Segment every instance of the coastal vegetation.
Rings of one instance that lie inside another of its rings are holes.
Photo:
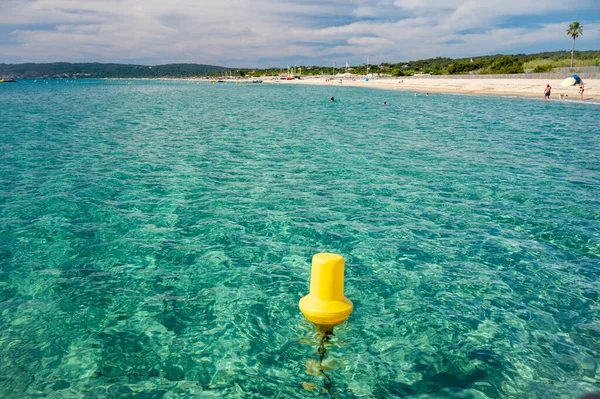
[[[171,77],[176,78],[223,74],[228,74],[236,71],[236,69],[210,65],[196,64],[170,64],[153,66],[109,63],[73,63],[59,62],[55,63],[0,64],[0,76],[8,76],[16,78],[127,78],[158,78]]]
[[[538,68],[537,72],[546,72],[558,67],[569,67],[569,51],[555,51],[532,54],[502,55],[504,54],[455,59],[440,57],[414,61],[388,63],[384,62],[378,65],[369,65],[369,73],[375,74],[390,75],[396,77],[410,76],[416,73],[422,73],[435,75],[470,74],[474,73],[481,74],[516,74],[535,69],[538,65],[542,65],[542,71]],[[574,65],[578,67],[587,66],[600,66],[600,51],[596,50],[589,51],[575,51]],[[345,68],[333,70],[332,67],[315,66],[302,67],[302,75],[327,75],[347,72]],[[287,72],[283,69],[272,68],[264,69],[248,70],[247,76],[255,77],[264,76],[272,76]],[[367,75],[367,64],[348,67],[348,72],[357,75]]]
[[[486,74],[511,74],[522,73],[527,70],[534,72],[549,72],[554,68],[569,67],[568,52],[549,52],[534,54],[522,54],[509,56],[505,55],[496,55],[458,59],[436,58],[412,62],[392,64],[391,76],[409,76],[416,72],[429,73],[433,75],[460,74],[469,74],[473,73]],[[578,57],[574,62],[575,67],[600,66],[600,51],[583,51],[576,52]]]
[[[0,77],[27,78],[174,78],[200,77],[229,75],[241,77],[255,77],[285,75],[289,71],[284,68],[273,68],[259,69],[245,68],[241,69],[199,64],[171,64],[155,66],[124,64],[80,63],[50,63],[42,64],[28,63],[26,64],[0,64]],[[533,54],[501,55],[492,55],[455,59],[440,57],[421,60],[391,63],[387,62],[368,66],[368,73],[398,77],[409,76],[418,73],[437,75],[456,74],[514,74],[526,72],[548,72],[555,68],[568,67],[572,64],[568,50]],[[304,66],[295,68],[297,73],[301,70],[301,76],[328,75],[347,72],[356,75],[367,75],[367,63],[338,69],[322,66]],[[573,67],[600,66],[600,50],[573,51]]]
[[[540,68],[550,68],[550,70],[553,68],[567,68],[571,67],[570,59],[560,59],[556,60],[550,59],[535,59],[524,63],[524,70],[534,70]],[[596,58],[584,59],[573,59],[573,67],[600,67],[600,57]]]
[[[481,74],[510,74],[523,73],[523,62],[518,57],[510,56],[502,56],[499,58],[485,58],[475,61],[471,60],[458,60],[451,63],[448,68],[448,74],[455,74],[474,71],[477,71]]]
[[[532,69],[533,74],[534,73],[543,73],[550,72],[554,69],[553,68],[551,64],[541,64]]]

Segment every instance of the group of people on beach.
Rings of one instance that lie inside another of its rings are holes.
[[[544,97],[545,101],[550,99],[551,91],[552,87],[548,83],[544,91]],[[585,89],[583,82],[582,81],[579,85],[579,89],[580,101],[583,101],[583,97]],[[569,96],[565,94],[560,94],[559,97],[562,101],[564,99]]]

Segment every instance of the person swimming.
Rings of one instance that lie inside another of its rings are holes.
[[[383,105],[386,105],[387,103],[387,101],[383,101]]]
[[[332,102],[336,101],[334,99],[334,97],[331,97],[330,101]]]

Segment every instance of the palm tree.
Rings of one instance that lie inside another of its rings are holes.
[[[583,27],[577,20],[569,25],[569,29],[566,31],[568,35],[572,37],[573,39],[572,48],[571,63],[571,67],[573,67],[573,63],[574,45],[576,39],[583,34]]]

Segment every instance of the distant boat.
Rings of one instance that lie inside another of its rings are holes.
[[[0,83],[12,83],[16,82],[16,80],[12,78],[8,78],[10,79],[0,79]]]
[[[36,79],[35,78],[34,82],[40,83],[44,81],[41,79]]]
[[[262,80],[261,80],[255,79],[257,80],[253,80],[252,83],[262,83]]]
[[[217,79],[217,83],[224,83],[224,80],[220,80],[222,79],[218,80]]]

